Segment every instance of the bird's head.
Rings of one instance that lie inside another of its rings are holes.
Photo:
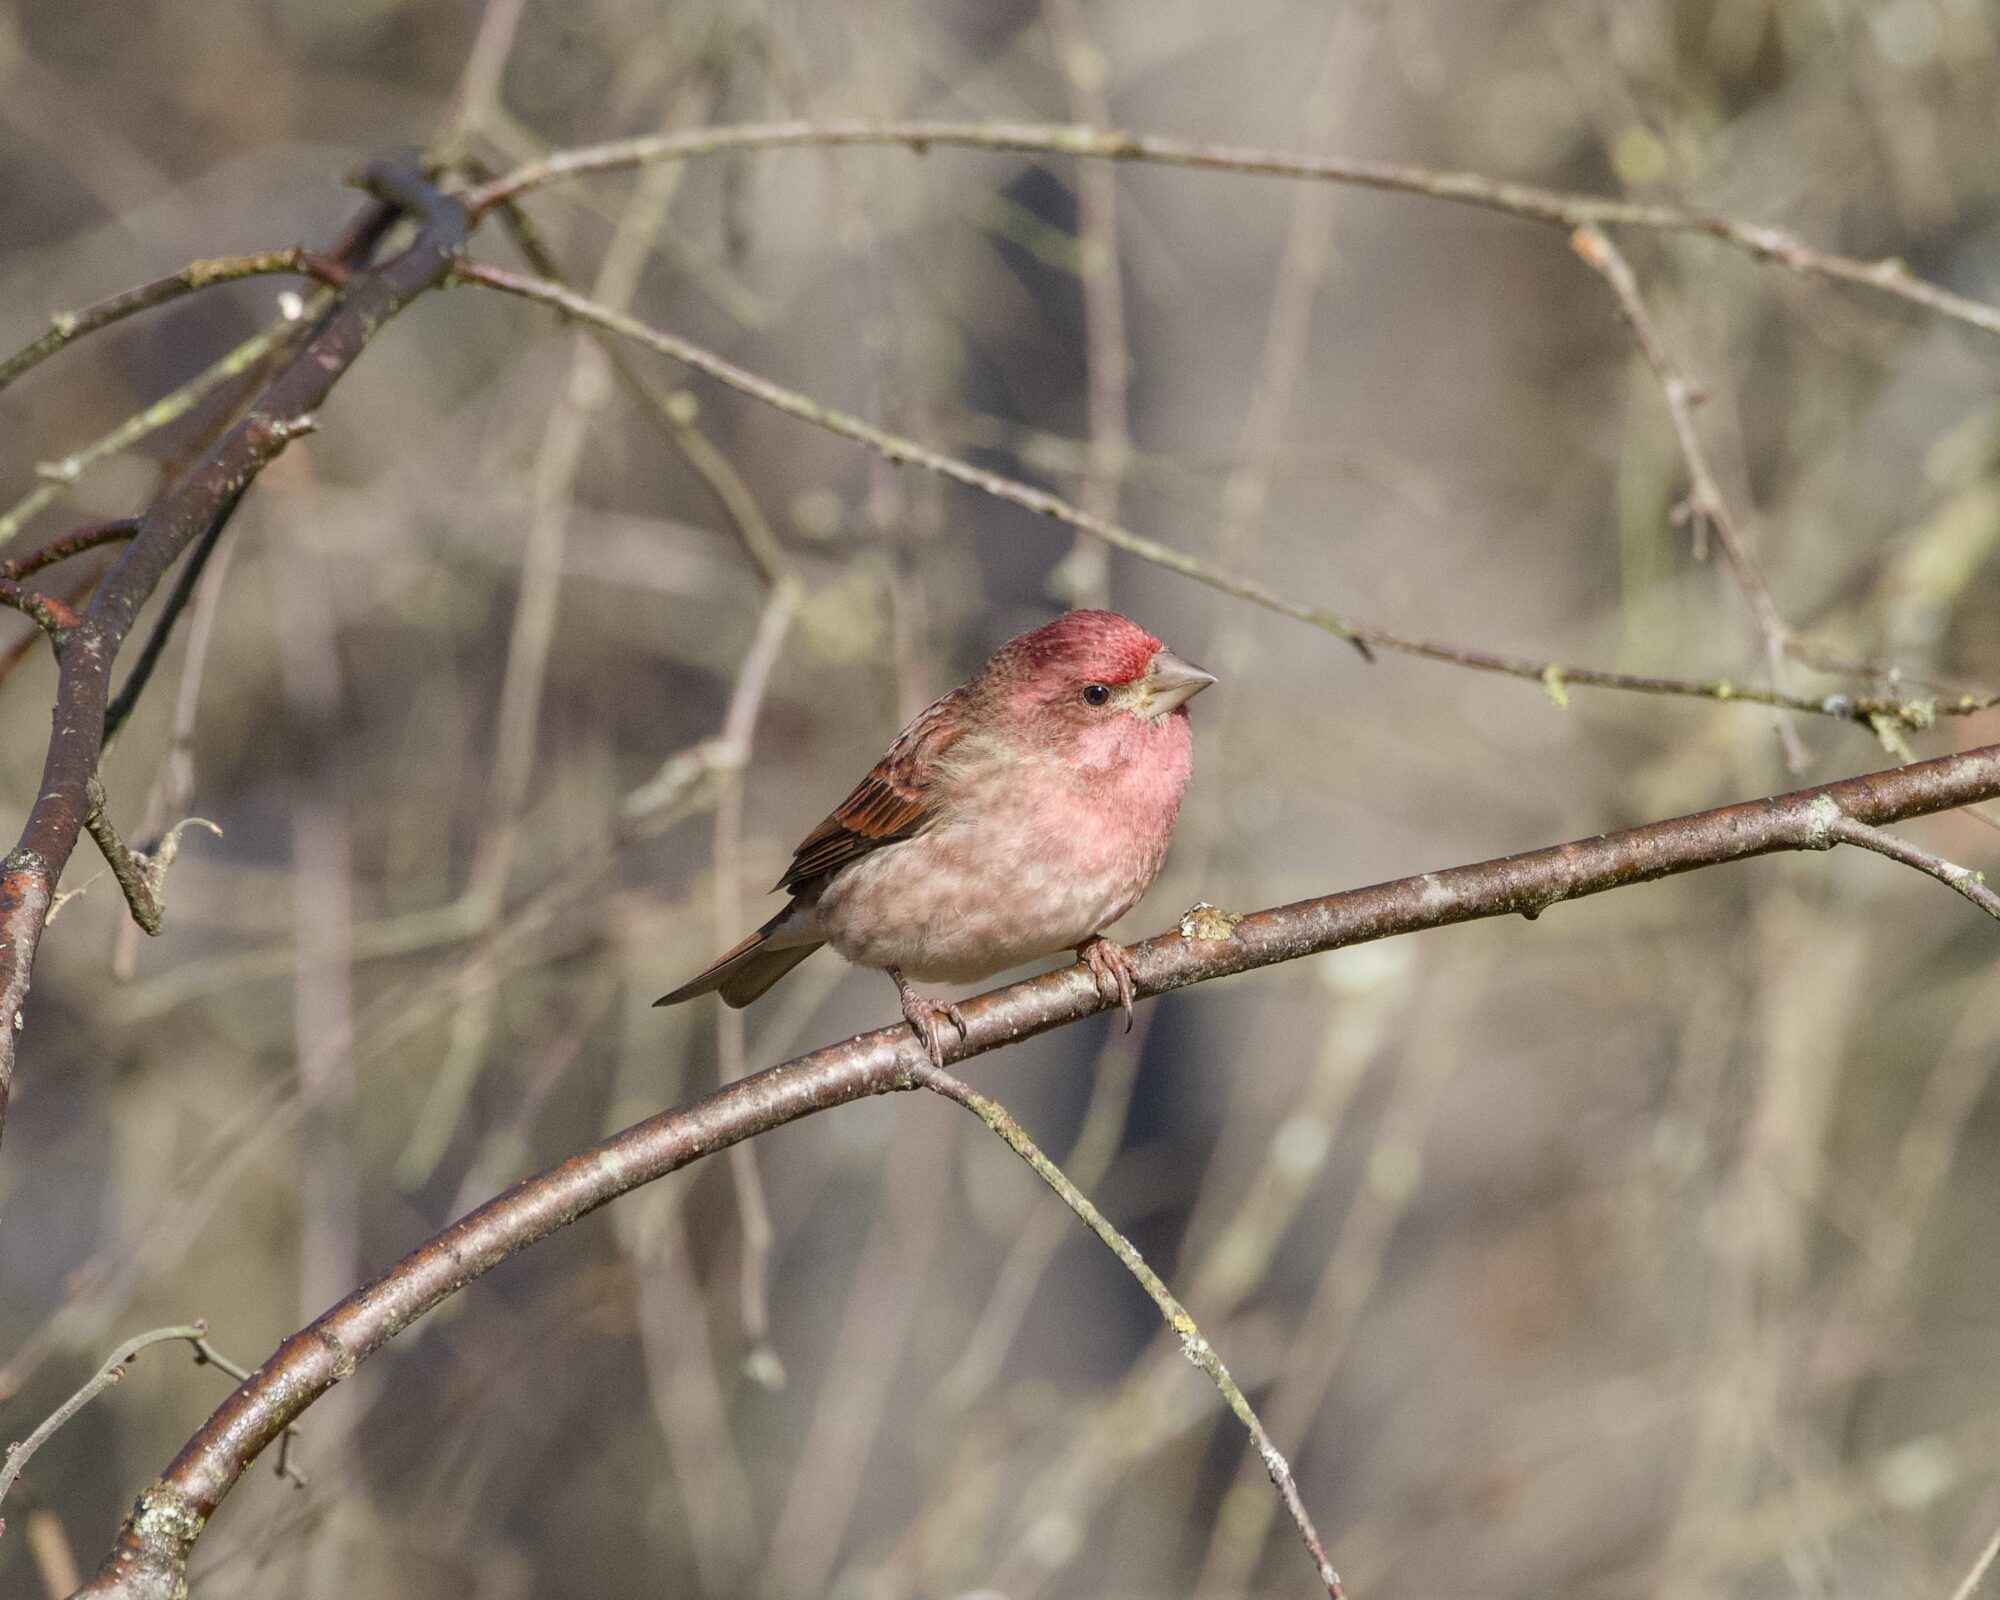
[[[1186,701],[1217,680],[1173,654],[1161,641],[1125,617],[1108,611],[1075,610],[1006,644],[989,662],[981,676],[993,702],[1009,722],[1044,739],[1076,742],[1113,760],[1148,731],[1185,733]]]

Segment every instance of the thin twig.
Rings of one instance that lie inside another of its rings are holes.
[[[143,694],[181,616],[191,600],[217,548],[238,499],[233,496],[217,507],[209,528],[200,536],[187,558],[128,675],[106,709],[104,735],[107,744],[119,733]],[[312,419],[300,418],[294,425],[294,433],[312,432]]]
[[[719,940],[734,940],[742,911],[742,849],[744,773],[770,681],[803,594],[800,584],[787,574],[780,577],[769,592],[750,645],[741,662],[719,736],[712,851],[714,912]],[[769,1341],[769,1278],[776,1237],[765,1189],[751,1146],[747,1142],[730,1147],[729,1162],[742,1232],[738,1301],[744,1329],[752,1347],[744,1369],[772,1389],[782,1384],[783,1365]],[[743,1014],[731,1006],[715,1011],[719,1082],[740,1080],[748,1068]]]
[[[620,141],[550,155],[467,192],[465,198],[475,218],[502,201],[550,183],[620,168],[735,149],[849,146],[904,146],[917,153],[939,146],[1136,161],[1250,174],[1320,180],[1413,194],[1475,206],[1570,230],[1596,225],[1698,233],[1795,272],[1855,284],[1914,304],[1990,333],[2000,334],[2000,308],[1916,277],[1900,259],[1863,260],[1820,251],[1784,230],[1677,207],[1562,192],[1460,172],[1439,171],[1362,159],[1297,155],[1072,125],[930,122],[794,121],[709,128],[676,135]]]
[[[1990,916],[2000,920],[2000,895],[1986,885],[1984,875],[1945,860],[1883,829],[1842,816],[1828,821],[1828,833],[1833,840],[1876,852],[1935,878],[1966,898]]]
[[[1340,637],[1364,652],[1385,650],[1539,683],[1559,706],[1573,686],[1779,707],[1874,727],[1879,722],[1921,729],[1943,715],[1966,715],[2000,704],[2000,695],[1987,693],[1912,699],[1873,695],[1802,695],[1721,679],[1700,681],[1621,673],[1422,640],[1294,601],[1256,582],[1086,513],[1058,496],[880,429],[737,366],[704,348],[576,294],[561,284],[470,261],[460,261],[456,278],[529,299],[642,344],[774,408],[870,447],[893,461],[908,463],[1083,531],[1143,560]]]
[[[104,545],[127,541],[137,533],[139,523],[137,518],[122,518],[85,526],[18,557],[0,563],[0,577],[18,579],[30,576],[45,568]]]
[[[1249,1435],[1302,1538],[1331,1600],[1340,1600],[1344,1590],[1297,1488],[1291,1469],[1229,1371],[1182,1304],[1143,1259],[1138,1251],[1038,1147],[999,1103],[976,1092],[942,1068],[933,1067],[919,1073],[921,1083],[972,1111],[1042,1179],[1105,1245],[1143,1287],[1181,1343],[1182,1351],[1190,1362],[1207,1375]]]
[[[1690,483],[1686,507],[1698,560],[1704,552],[1706,534],[1712,530],[1758,627],[1772,684],[1779,687],[1793,635],[1776,602],[1763,571],[1743,541],[1694,422],[1693,410],[1703,396],[1673,361],[1644,300],[1629,261],[1600,229],[1593,226],[1577,229],[1570,238],[1574,253],[1609,283],[1620,313],[1660,386]],[[1791,771],[1802,771],[1808,759],[1789,720],[1780,715],[1775,722]]]
[[[1373,961],[1321,963],[1317,973],[1336,999],[1303,1081],[1286,1090],[1286,1115],[1259,1152],[1242,1156],[1247,1183],[1206,1172],[1196,1188],[1181,1237],[1202,1242],[1177,1269],[1212,1326],[1234,1321],[1268,1278],[1282,1240],[1290,1236],[1301,1210],[1323,1187],[1315,1178],[1341,1130],[1365,1076],[1392,1040],[1400,1041],[1405,1059],[1421,1057],[1427,1041],[1450,1039],[1456,1002],[1424,1007],[1413,1025],[1407,1025],[1414,973],[1423,951],[1380,952]],[[1070,1436],[1024,1491],[1016,1525],[1024,1529],[1052,1513],[1084,1528],[1130,1472],[1190,1425],[1187,1408],[1170,1403],[1180,1358],[1168,1341],[1158,1339],[1103,1402],[1089,1409]],[[1032,1540],[1017,1539],[1009,1563],[994,1573],[994,1585],[1015,1600],[1037,1600],[1060,1563],[1035,1551]],[[1265,1375],[1263,1413],[1280,1438],[1305,1439],[1306,1425],[1271,1413],[1286,1397]],[[1370,1203],[1358,1198],[1340,1227],[1343,1236]],[[1309,1322],[1294,1324],[1296,1339],[1312,1339],[1319,1330]],[[1242,1520],[1225,1512],[1219,1522],[1233,1532]],[[1268,1498],[1259,1492],[1253,1501],[1260,1512],[1270,1512]],[[1240,1466],[1247,1480],[1256,1470],[1247,1459]],[[1204,1600],[1222,1600],[1197,1583]],[[1356,982],[1357,968],[1374,976]]]
[[[699,426],[699,405],[694,395],[684,390],[667,391],[650,381],[635,363],[626,344],[602,327],[590,329],[622,382],[639,399],[692,470],[701,478],[742,540],[749,555],[767,584],[776,584],[788,571],[788,562],[775,533],[745,481]],[[509,200],[499,207],[500,220],[512,242],[537,274],[552,281],[568,282],[540,231],[521,205]]]
[[[250,337],[184,384],[93,441],[59,460],[37,464],[39,484],[0,515],[0,548],[4,548],[34,516],[69,492],[91,465],[123,452],[144,438],[182,417],[214,389],[249,370],[298,329],[289,321],[279,321]]]
[[[1953,1592],[1952,1600],[1970,1600],[1995,1562],[1996,1558],[2000,1558],[2000,1530],[1996,1530],[1977,1558],[1973,1566]]]
[[[308,276],[337,287],[346,277],[339,265],[296,246],[289,249],[258,254],[195,261],[180,271],[126,291],[79,312],[53,314],[48,332],[0,362],[0,389],[4,389],[24,373],[77,340],[139,312],[164,304],[209,286],[264,275]]]
[[[166,873],[177,857],[181,836],[190,827],[202,827],[220,838],[223,829],[207,818],[189,817],[166,829],[152,852],[133,851],[127,847],[105,814],[106,798],[101,784],[94,776],[87,785],[88,804],[83,825],[99,848],[120,887],[135,924],[148,935],[158,935],[163,927],[164,909],[163,893]],[[87,886],[58,895],[49,912],[51,920],[62,903]]]
[[[210,1343],[203,1325],[202,1332],[192,1340],[197,1364],[213,1366],[239,1385],[252,1378],[250,1370],[225,1356]],[[304,1435],[301,1427],[294,1421],[286,1427],[280,1440],[279,1454],[275,1467],[276,1475],[287,1479],[300,1488],[307,1487],[306,1478],[290,1465],[289,1450]]]
[[[11,1447],[0,1466],[0,1504],[5,1498],[31,1459],[50,1437],[96,1396],[120,1380],[128,1363],[142,1350],[151,1345],[178,1339],[193,1342],[199,1350],[207,1330],[204,1322],[188,1325],[159,1328],[132,1337],[115,1349],[95,1374],[45,1419],[25,1439]],[[0,1534],[5,1532],[5,1521],[0,1519]]]
[[[432,147],[432,157],[442,169],[456,165],[471,140],[483,131],[501,109],[501,88],[507,64],[525,8],[525,0],[487,0],[440,132]]]
[[[934,1390],[942,1409],[950,1416],[962,1415],[992,1384],[1062,1237],[1060,1219],[1042,1209],[1029,1216],[1012,1242],[956,1361]],[[1108,1030],[1097,1053],[1090,1093],[1074,1139],[1062,1164],[1081,1187],[1095,1187],[1102,1181],[1122,1145],[1138,1071],[1155,1013],[1151,1008],[1140,1011],[1133,1030]]]
[[[1128,413],[1129,358],[1117,216],[1117,186],[1114,170],[1105,163],[1085,163],[1077,171],[1075,185],[1077,249],[1076,266],[1083,303],[1085,375],[1089,441],[1087,470],[1079,502],[1084,512],[1116,523],[1125,463],[1131,448]],[[1111,120],[1105,86],[1107,60],[1092,41],[1078,0],[1042,0],[1040,16],[1076,122],[1101,126]],[[1108,568],[1105,548],[1080,532],[1055,576],[1057,592],[1071,604],[1099,608],[1109,603]]]
[[[106,798],[101,782],[94,775],[87,784],[88,802],[83,824],[100,850],[121,889],[134,921],[149,935],[159,935],[163,924],[163,912],[159,897],[160,873],[147,858],[128,849],[105,814]]]
[[[714,496],[767,587],[791,582],[790,565],[774,531],[749,488],[732,463],[699,426],[699,407],[695,397],[685,389],[662,393],[634,369],[630,380],[655,416],[663,421],[679,453]]]

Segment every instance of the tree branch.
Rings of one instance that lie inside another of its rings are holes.
[[[1370,658],[1376,649],[1539,683],[1560,706],[1573,686],[1768,706],[1855,722],[1875,730],[1885,726],[1925,727],[1941,715],[1965,715],[2000,704],[2000,696],[1985,693],[1910,699],[1878,695],[1802,695],[1720,679],[1701,681],[1622,673],[1486,651],[1417,638],[1290,599],[1264,585],[1138,534],[1028,483],[993,472],[887,431],[748,371],[701,347],[553,282],[470,261],[459,262],[455,278],[529,299],[637,342],[789,415],[861,443],[895,462],[911,464],[1092,535],[1130,555],[1344,639]]]
[[[337,287],[344,281],[344,271],[338,264],[296,246],[289,249],[253,255],[195,261],[178,272],[121,293],[82,311],[53,314],[48,332],[0,362],[0,389],[76,340],[130,316],[210,286],[260,275],[308,276]]]
[[[207,1330],[205,1323],[198,1322],[190,1325],[160,1328],[132,1337],[115,1349],[95,1374],[47,1417],[25,1439],[10,1448],[0,1466],[0,1500],[2,1504],[30,1460],[55,1433],[96,1396],[122,1379],[127,1364],[142,1350],[151,1345],[172,1340],[186,1340],[195,1344],[199,1353]],[[0,1535],[5,1532],[5,1520],[0,1518]]]
[[[59,653],[69,631],[80,623],[78,615],[63,601],[8,577],[0,576],[0,605],[16,610],[28,616],[43,630]]]
[[[123,518],[85,526],[18,557],[0,562],[0,577],[18,579],[33,575],[47,567],[108,544],[127,541],[138,532],[138,518]]]
[[[927,1063],[906,1026],[896,1025],[800,1056],[649,1119],[508,1190],[456,1222],[286,1341],[215,1413],[139,1500],[114,1549],[84,1593],[164,1600],[183,1591],[188,1555],[206,1522],[253,1460],[319,1397],[410,1324],[503,1260],[623,1194],[753,1136],[839,1104],[921,1085]],[[1696,869],[1780,851],[1832,849],[1840,818],[1871,828],[2000,797],[2000,744],[1480,863],[1424,874],[1229,919],[1211,916],[1137,946],[1132,953],[1138,995],[1151,995],[1345,946],[1516,912],[1532,918],[1551,905]],[[980,1054],[1103,1011],[1108,1003],[1081,964],[1014,983],[963,1003],[967,1037],[946,1036],[949,1061]]]
[[[356,274],[243,417],[210,448],[199,463],[149,507],[121,557],[96,590],[84,615],[63,633],[55,714],[37,799],[18,842],[0,870],[0,1129],[10,1095],[21,1013],[52,891],[83,829],[103,743],[111,667],[141,608],[180,556],[216,524],[259,473],[298,433],[375,333],[410,300],[442,280],[466,234],[468,218],[461,202],[438,191],[411,162],[372,167],[361,179],[377,199],[349,229],[345,243],[365,250],[380,236],[385,214],[407,213],[418,220],[417,236],[405,250],[374,269]]]
[[[1692,533],[1696,560],[1705,556],[1708,532],[1712,531],[1756,624],[1773,687],[1780,686],[1793,633],[1779,608],[1762,569],[1742,539],[1694,421],[1694,410],[1704,395],[1676,366],[1643,298],[1635,274],[1625,256],[1598,227],[1578,228],[1571,236],[1572,250],[1610,285],[1620,314],[1658,383],[1689,480],[1685,511]],[[1780,715],[1776,725],[1791,771],[1800,772],[1808,762],[1791,723]]]
[[[291,322],[280,320],[251,336],[188,381],[96,439],[57,460],[37,464],[38,485],[0,515],[0,549],[10,549],[30,521],[72,489],[89,466],[117,454],[183,416],[208,394],[254,370],[299,330]]]
[[[1881,828],[1862,823],[1844,815],[1830,821],[1829,831],[1835,841],[1876,852],[1935,878],[1966,898],[1990,916],[2000,920],[2000,895],[1985,885],[1984,875],[1943,859]]]
[[[553,154],[468,191],[465,197],[475,220],[493,206],[547,184],[589,174],[728,150],[847,146],[904,146],[919,154],[938,146],[1142,162],[1248,174],[1317,180],[1412,194],[1493,210],[1572,231],[1589,226],[1618,226],[1701,234],[1799,274],[1829,278],[1887,294],[1990,333],[2000,334],[2000,308],[1917,278],[1899,258],[1868,261],[1820,251],[1783,230],[1678,207],[1568,193],[1476,175],[1352,158],[1306,156],[1062,124],[833,121],[822,124],[792,121],[702,129],[687,133],[625,140]]]
[[[1343,1588],[1297,1487],[1292,1471],[1233,1376],[1183,1305],[1130,1242],[1108,1221],[1089,1198],[1037,1147],[1006,1109],[993,1099],[981,1095],[942,1068],[929,1067],[923,1074],[923,1084],[971,1111],[1039,1176],[1114,1255],[1143,1287],[1181,1343],[1185,1357],[1209,1378],[1226,1404],[1246,1429],[1315,1563],[1330,1600],[1342,1600]]]

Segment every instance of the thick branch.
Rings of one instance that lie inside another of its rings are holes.
[[[408,211],[421,221],[413,244],[378,268],[354,275],[334,308],[311,331],[242,420],[224,434],[193,469],[149,507],[120,559],[97,588],[82,619],[64,631],[53,725],[37,800],[0,876],[0,1039],[0,1128],[4,1122],[22,1010],[51,893],[84,825],[103,741],[112,663],[142,608],[175,563],[297,434],[385,321],[445,275],[468,227],[464,206],[439,192],[411,165],[374,169],[367,180],[380,201],[348,233],[357,248],[377,238],[383,209]]]
[[[559,152],[466,192],[474,216],[536,187],[589,174],[733,149],[850,146],[902,146],[920,153],[935,146],[1136,161],[1239,173],[1318,180],[1419,195],[1488,209],[1570,230],[1592,226],[1619,226],[1705,234],[1754,257],[1805,274],[1847,282],[1893,296],[1990,333],[2000,334],[2000,308],[1917,278],[1898,258],[1868,261],[1820,251],[1782,230],[1671,206],[1561,192],[1462,172],[1437,171],[1364,159],[1299,155],[1063,124],[797,121],[712,128]]]
[[[140,1500],[87,1594],[164,1598],[181,1592],[187,1556],[206,1521],[258,1454],[317,1399],[404,1328],[501,1261],[625,1193],[743,1140],[835,1105],[920,1085],[926,1058],[906,1027],[899,1025],[847,1040],[758,1073],[632,1127],[507,1191],[455,1223],[285,1342],[220,1408]],[[1348,891],[1242,917],[1199,919],[1133,949],[1137,993],[1146,996],[1352,944],[1513,912],[1532,917],[1554,904],[1708,866],[1780,851],[1832,849],[1840,818],[1874,827],[2000,797],[2000,744],[1512,856]],[[1093,1015],[1110,1005],[1080,964],[1016,983],[964,1002],[966,1038],[946,1037],[947,1059],[966,1058]]]

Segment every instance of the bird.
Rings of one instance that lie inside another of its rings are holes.
[[[896,985],[904,1017],[934,1065],[942,1069],[946,1026],[968,1037],[960,1007],[915,993],[910,982],[965,984],[1064,950],[1074,950],[1104,996],[1114,995],[1132,1026],[1133,973],[1129,951],[1101,935],[1147,891],[1163,863],[1193,762],[1188,701],[1217,681],[1118,612],[1077,608],[1002,645],[975,676],[916,715],[852,792],[799,844],[774,890],[791,896],[774,917],[656,1005],[674,1005],[714,991],[732,1008],[749,1005],[824,943],[857,966],[885,971]]]

